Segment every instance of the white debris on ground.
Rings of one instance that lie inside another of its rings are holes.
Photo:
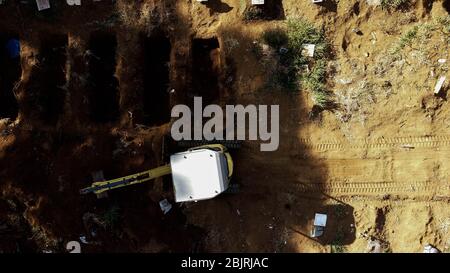
[[[441,76],[438,81],[434,89],[434,93],[437,94],[441,93],[440,92],[443,88],[446,78],[445,76]]]
[[[89,241],[88,243],[87,239],[85,235],[83,235],[79,237],[79,240],[84,244],[89,244]]]
[[[49,9],[51,8],[49,0],[36,0],[36,4],[37,4],[38,11],[40,11],[44,10]]]
[[[164,199],[159,202],[159,205],[163,213],[166,214],[172,209],[172,204],[170,204],[170,202],[166,199]]]
[[[379,240],[375,239],[370,239],[368,240],[367,251],[369,253],[381,253],[385,252],[383,250],[382,244]]]
[[[430,245],[426,245],[424,248],[423,253],[440,253],[440,251],[436,248]]]
[[[367,4],[369,5],[376,6],[381,5],[381,0],[366,0]]]
[[[315,44],[305,44],[301,47],[303,47],[302,54],[302,55],[310,57],[314,57],[315,49]]]

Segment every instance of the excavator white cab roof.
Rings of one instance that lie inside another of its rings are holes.
[[[221,152],[208,149],[197,149],[175,154],[170,156],[170,163],[172,171],[172,176],[176,202],[181,202],[196,201],[214,198],[221,193],[227,190],[229,181],[228,178],[228,171],[227,160],[224,154]]]

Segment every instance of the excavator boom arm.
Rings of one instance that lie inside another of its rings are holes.
[[[132,185],[145,182],[154,179],[167,175],[171,173],[171,169],[170,165],[165,165],[150,170],[127,176],[119,178],[106,181],[102,181],[94,182],[90,187],[79,190],[81,194],[86,194],[91,193],[100,194],[110,190],[118,188]]]

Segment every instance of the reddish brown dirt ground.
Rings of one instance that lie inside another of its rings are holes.
[[[290,0],[276,1],[278,12],[261,21],[247,22],[242,20],[249,0],[215,0],[206,5],[194,1],[160,0],[120,0],[95,2],[84,1],[81,7],[70,7],[58,0],[50,11],[37,12],[33,1],[29,4],[8,3],[0,8],[0,38],[18,36],[21,42],[21,76],[15,89],[18,106],[18,117],[0,121],[0,252],[65,252],[66,243],[87,234],[91,244],[82,244],[82,252],[326,252],[335,251],[366,252],[371,239],[379,243],[383,252],[420,252],[425,244],[433,244],[444,252],[450,248],[449,171],[448,156],[450,140],[447,99],[429,95],[439,75],[450,77],[448,66],[450,60],[449,41],[435,22],[437,18],[448,15],[445,1],[416,1],[406,10],[387,11],[370,1],[328,1],[326,5],[318,6],[306,1]],[[92,182],[91,171],[103,170],[106,178],[114,178],[165,164],[163,139],[170,131],[171,120],[168,109],[179,103],[191,105],[194,95],[203,95],[207,101],[221,104],[280,104],[280,148],[273,153],[259,152],[259,143],[249,141],[232,154],[237,169],[233,179],[243,185],[240,193],[197,203],[176,204],[166,216],[161,211],[157,202],[165,198],[174,202],[170,181],[163,179],[111,192],[108,198],[99,200],[93,195],[80,196],[79,190]],[[250,48],[266,29],[282,26],[287,18],[301,16],[323,29],[334,50],[334,59],[330,60],[328,84],[341,108],[323,112],[314,121],[310,117],[313,101],[307,89],[292,94],[277,90],[260,91],[268,75]],[[414,46],[405,48],[400,59],[391,58],[388,52],[408,30],[415,26],[422,27],[426,32]],[[314,212],[328,213],[329,217],[326,233],[318,240],[309,237]],[[92,225],[97,227],[95,239],[89,236]],[[447,59],[447,64],[438,64],[437,59]],[[354,34],[357,27],[364,35]]]

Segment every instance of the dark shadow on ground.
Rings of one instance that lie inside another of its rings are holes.
[[[443,5],[444,9],[450,14],[450,0],[444,0]]]
[[[316,5],[318,5],[324,8],[326,11],[331,12],[337,12],[337,2],[334,0],[325,0],[321,3],[316,3]]]
[[[316,212],[328,213],[329,225],[320,244],[328,244],[335,242],[339,227],[352,223],[352,209],[346,205],[342,208],[337,208],[337,201],[323,194],[328,172],[326,164],[313,150],[298,139],[309,119],[310,108],[299,94],[284,93],[278,90],[256,91],[247,84],[249,90],[242,96],[235,90],[238,74],[243,79],[251,79],[261,74],[258,66],[245,67],[242,56],[248,56],[255,65],[259,62],[248,50],[254,41],[239,30],[229,29],[220,35],[233,35],[240,43],[237,51],[229,55],[222,49],[217,51],[220,67],[217,81],[220,97],[213,96],[222,104],[233,104],[280,105],[280,148],[274,152],[261,152],[258,142],[249,141],[239,150],[233,152],[236,170],[234,180],[242,185],[241,191],[234,195],[222,195],[218,198],[190,204],[179,209],[175,203],[173,210],[165,216],[161,211],[157,202],[166,197],[173,205],[173,195],[157,188],[160,180],[115,191],[105,200],[97,200],[95,195],[79,196],[79,189],[92,184],[90,172],[103,169],[106,179],[114,178],[155,167],[160,165],[158,135],[150,135],[139,143],[129,144],[125,150],[120,144],[120,137],[106,124],[93,129],[74,127],[63,131],[52,128],[42,130],[38,121],[30,120],[31,127],[18,127],[13,133],[15,141],[4,150],[0,159],[0,186],[9,190],[12,197],[24,191],[21,202],[35,208],[32,219],[64,241],[77,240],[86,231],[82,219],[86,212],[102,215],[112,206],[118,206],[120,213],[116,229],[104,231],[102,246],[91,245],[88,252],[100,252],[153,251],[168,252],[223,251],[284,252],[297,251],[299,242],[292,239],[294,235],[293,229],[308,235],[311,229],[311,222]],[[31,95],[30,88],[43,79],[36,76],[22,92],[27,101]],[[345,230],[339,242],[344,245],[354,240],[354,235]],[[126,131],[125,140],[133,140],[135,131],[127,127],[120,127],[119,131]],[[180,76],[179,86],[193,84]],[[67,29],[76,34],[80,25],[73,25]],[[123,33],[139,33],[137,29],[121,29]],[[193,99],[186,95],[186,100],[176,102],[188,104]],[[187,74],[193,73],[190,63],[186,63]],[[134,93],[131,89],[121,90],[120,94]],[[312,189],[301,184],[318,185]],[[82,125],[89,124],[88,120],[82,120]],[[107,68],[107,74],[111,75],[111,68]],[[155,242],[160,248],[151,247]],[[184,54],[189,57],[189,49]],[[186,91],[181,88],[175,92]],[[184,23],[189,26],[189,19]],[[191,33],[184,34],[191,38]],[[59,249],[64,252],[64,245]]]
[[[13,39],[17,39],[20,38],[16,35],[6,33],[2,33],[0,29],[0,118],[10,118],[13,120],[17,117],[18,113],[18,105],[15,93],[16,89],[16,84],[20,79],[22,71],[20,64],[20,56],[10,56],[7,47],[11,45]]]
[[[212,15],[216,13],[226,13],[232,10],[234,8],[225,3],[220,0],[210,0],[206,2],[201,3],[210,9],[210,14]]]
[[[245,21],[266,20],[285,20],[285,15],[282,0],[274,0],[272,1],[266,1],[264,5],[251,5],[249,0],[243,16]]]
[[[297,137],[306,123],[317,122],[310,119],[310,108],[299,93],[291,93],[278,90],[245,90],[245,95],[240,95],[235,89],[236,77],[243,79],[253,79],[264,74],[262,65],[258,66],[259,58],[252,53],[253,40],[237,29],[223,29],[219,35],[222,41],[231,40],[238,40],[240,45],[230,48],[225,42],[221,49],[219,88],[220,97],[216,99],[219,105],[280,105],[280,148],[273,152],[260,152],[260,141],[245,141],[242,148],[231,152],[235,167],[232,182],[240,184],[240,193],[230,195],[222,195],[214,199],[196,203],[187,214],[188,218],[196,219],[196,224],[204,228],[208,232],[204,242],[206,251],[298,252],[300,241],[292,239],[294,234],[303,233],[306,239],[314,241],[319,246],[326,247],[330,245],[346,246],[355,240],[354,229],[350,226],[354,225],[353,208],[326,194],[325,185],[327,181],[327,167],[310,146],[304,144]],[[312,222],[316,213],[327,213],[329,222],[323,236],[317,239],[311,238]],[[190,105],[192,98],[187,98],[183,103]],[[246,69],[245,62],[252,64],[251,69]],[[215,235],[216,230],[221,230],[221,235]],[[236,56],[246,56],[246,61],[242,58],[236,58]],[[239,80],[243,86],[247,84],[244,80]],[[223,231],[223,226],[227,226],[227,232]],[[203,222],[199,219],[211,219]],[[268,79],[266,75],[260,78]],[[321,115],[320,110],[317,115]]]

